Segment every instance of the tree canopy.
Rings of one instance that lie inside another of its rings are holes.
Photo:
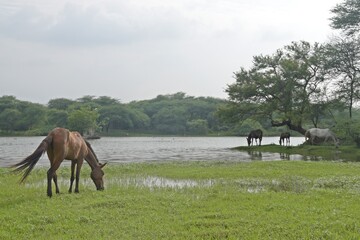
[[[353,121],[353,110],[360,99],[360,42],[359,38],[360,24],[360,0],[346,0],[331,9],[333,15],[330,24],[332,28],[340,30],[340,35],[334,37],[325,43],[311,43],[304,41],[294,42],[276,51],[271,55],[265,55],[254,56],[252,66],[248,69],[241,67],[239,71],[234,73],[235,83],[228,85],[226,91],[229,96],[229,102],[227,106],[221,109],[221,115],[226,120],[233,122],[240,121],[244,122],[250,119],[257,119],[266,117],[273,127],[285,126],[289,129],[304,134],[307,127],[333,127],[340,132],[344,132],[345,127],[337,126],[337,122],[346,127],[348,133],[358,131],[359,133],[347,135],[360,136],[359,128]],[[345,106],[348,111],[348,119],[343,113]],[[341,117],[336,117],[340,113]]]
[[[322,46],[317,43],[313,45],[304,41],[299,42],[294,42],[290,45],[278,50],[272,55],[265,55],[255,56],[253,60],[253,66],[248,70],[241,68],[240,71],[234,73],[235,83],[229,85],[226,90],[229,95],[229,99],[231,103],[229,111],[236,112],[240,118],[257,117],[257,116],[266,117],[270,120],[273,126],[287,126],[291,129],[304,134],[306,130],[302,126],[304,121],[308,119],[313,109],[314,104],[324,101],[326,92],[325,85],[326,75],[323,71],[321,58]]]
[[[336,5],[331,11],[334,15],[330,18],[331,22],[330,26],[334,29],[338,29],[343,31],[347,36],[353,35],[359,32],[360,28],[360,1],[358,0],[345,0],[345,1],[341,3]]]
[[[185,93],[180,92],[174,94],[160,95],[153,99],[133,102],[125,104],[115,99],[105,96],[98,97],[90,96],[86,96],[73,100],[62,98],[54,99],[50,100],[47,106],[21,101],[12,96],[6,96],[0,97],[0,132],[7,134],[13,132],[29,132],[29,134],[45,134],[54,127],[64,127],[78,131],[83,134],[90,134],[96,131],[101,134],[117,135],[135,133],[190,135],[194,134],[199,135],[205,135],[212,132],[217,132],[221,129],[229,129],[222,126],[216,114],[217,109],[226,102],[221,99],[206,97],[197,97],[186,96]]]

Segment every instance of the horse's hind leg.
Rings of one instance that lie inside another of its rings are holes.
[[[54,178],[55,176],[56,181],[56,185],[57,187],[57,182],[56,171],[60,165],[61,161],[51,161],[51,166],[47,173],[48,186],[47,187],[47,193],[48,197],[52,197],[52,187],[51,182]]]
[[[57,176],[56,171],[53,176],[53,180],[55,184],[56,192],[58,195],[60,193],[57,180]]]
[[[48,197],[52,197],[52,180],[54,180],[55,185],[56,189],[56,193],[59,193],[59,187],[58,189],[57,179],[56,170],[57,168],[55,169],[52,167],[51,166],[47,173],[48,186],[47,187],[47,193]]]
[[[70,186],[68,192],[71,193],[72,193],[72,189],[73,183],[75,179],[74,174],[76,163],[76,161],[72,161],[71,164],[71,173],[70,182]]]
[[[47,181],[48,179],[47,187],[47,195],[48,197],[52,197],[52,189],[51,185],[52,181],[51,183],[53,176],[53,172],[51,168],[50,168],[47,173]]]

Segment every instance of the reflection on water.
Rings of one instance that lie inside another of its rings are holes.
[[[258,151],[249,151],[251,150],[247,151],[252,161],[253,160],[262,160],[262,152]]]
[[[166,161],[172,160],[179,161],[216,161],[218,160],[225,161],[280,160],[285,158],[278,153],[263,153],[256,152],[248,153],[231,149],[238,146],[247,146],[246,137],[104,137],[97,140],[92,140],[91,143],[100,161],[107,161],[116,163],[133,162]],[[20,161],[33,152],[45,137],[0,137],[0,167],[9,166]],[[262,143],[264,144],[278,144],[278,137],[264,137]],[[304,137],[293,137],[291,142],[293,146],[300,144],[304,141]],[[39,160],[38,165],[50,166],[46,154]],[[286,159],[291,160],[299,159],[297,155],[286,156]],[[70,164],[67,160],[62,164]]]
[[[283,160],[290,160],[290,154],[286,153],[280,153],[280,158]]]
[[[297,154],[277,153],[263,152],[251,150],[252,151],[247,151],[248,154],[250,159],[254,161],[255,160],[269,161],[280,160],[305,160],[304,157],[304,156]]]

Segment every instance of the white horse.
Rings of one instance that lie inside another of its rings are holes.
[[[339,142],[337,138],[333,132],[329,129],[311,128],[305,132],[305,142],[308,138],[311,144],[313,144],[315,143],[315,138],[317,138],[321,140],[324,139],[323,143],[324,142],[327,142],[330,138],[334,143],[337,148],[339,146]]]

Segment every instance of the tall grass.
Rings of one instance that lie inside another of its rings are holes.
[[[218,161],[208,162],[139,163],[107,166],[105,170],[106,191],[98,192],[89,178],[89,168],[85,167],[81,175],[80,194],[67,194],[70,168],[64,167],[59,169],[60,187],[61,193],[50,199],[46,196],[46,169],[36,168],[24,185],[18,185],[19,176],[11,174],[7,169],[0,169],[0,239],[357,239],[360,234],[360,200],[360,163],[284,161],[239,163]]]

